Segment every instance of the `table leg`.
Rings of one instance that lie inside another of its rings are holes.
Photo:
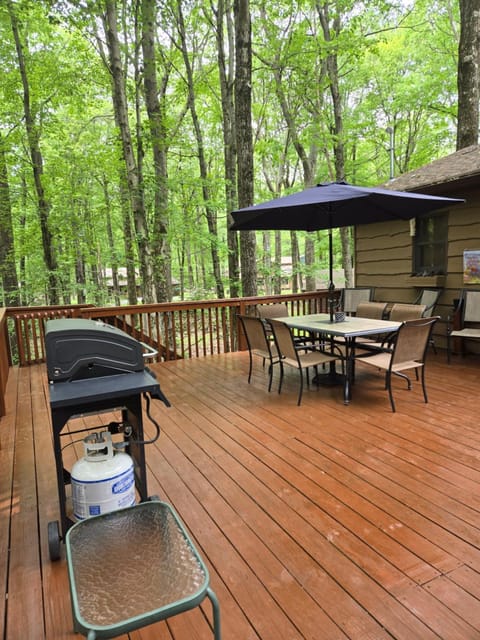
[[[354,337],[351,339],[346,339],[345,344],[345,368],[344,391],[344,404],[349,405],[351,398],[351,387],[353,382],[354,370],[355,339]]]

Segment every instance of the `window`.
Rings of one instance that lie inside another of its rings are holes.
[[[446,273],[447,267],[448,223],[448,214],[442,214],[423,218],[416,218],[415,225],[415,232],[413,236],[413,267],[412,271],[414,275],[420,276],[431,275],[442,275]]]

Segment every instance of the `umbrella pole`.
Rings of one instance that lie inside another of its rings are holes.
[[[335,286],[333,280],[333,234],[331,226],[329,229],[329,281],[328,288],[329,294],[328,299],[330,322],[334,321],[335,298],[334,296]]]
[[[329,280],[328,289],[329,293],[328,298],[330,321],[332,324],[334,321],[334,316],[336,300],[334,295],[335,287],[333,280],[333,235],[332,228],[329,226]],[[343,384],[345,379],[343,375],[338,374],[336,371],[335,363],[334,361],[329,364],[329,372],[324,374],[318,374],[313,378],[312,383],[319,385],[331,386]]]

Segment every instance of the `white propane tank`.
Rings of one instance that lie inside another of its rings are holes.
[[[111,435],[109,431],[91,434],[84,439],[85,456],[74,464],[71,471],[72,499],[74,517],[79,520],[129,506],[135,504],[135,484],[133,460],[129,455],[123,452],[114,452]]]

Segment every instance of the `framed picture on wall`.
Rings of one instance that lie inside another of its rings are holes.
[[[464,250],[463,263],[464,284],[480,284],[480,250]]]

